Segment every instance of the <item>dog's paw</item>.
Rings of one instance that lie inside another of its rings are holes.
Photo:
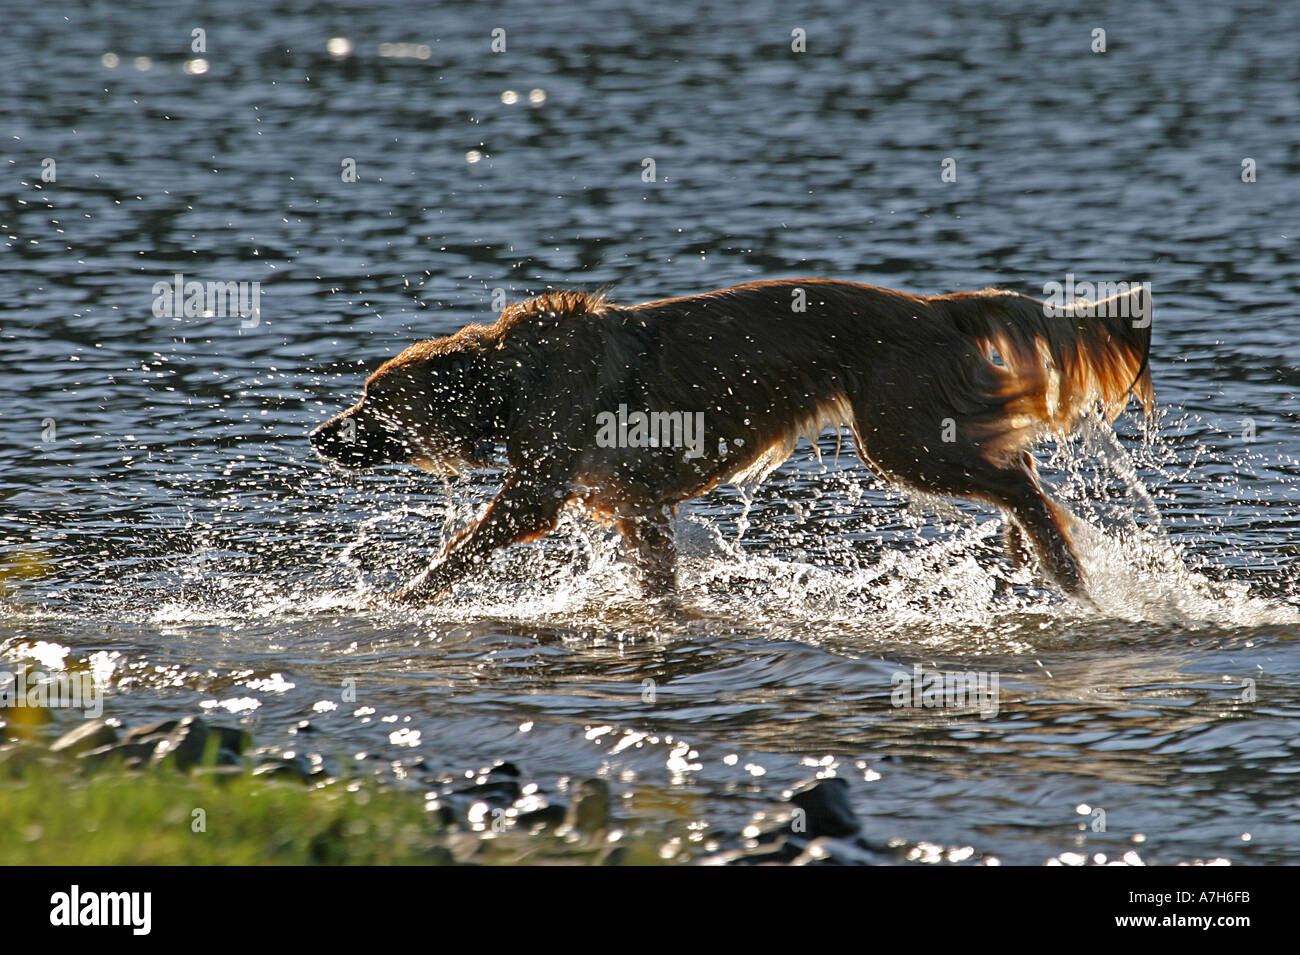
[[[429,572],[425,572],[400,589],[393,593],[390,599],[394,602],[406,606],[417,606],[431,603],[445,596],[450,590],[450,585],[446,583],[437,581]]]
[[[413,584],[403,587],[391,594],[389,600],[393,603],[404,606],[416,606],[427,602],[427,599],[419,588]]]

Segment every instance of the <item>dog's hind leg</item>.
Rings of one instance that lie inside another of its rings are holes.
[[[643,591],[647,597],[660,597],[674,594],[676,587],[676,554],[671,525],[670,512],[667,507],[660,507],[647,514],[618,520],[616,525],[627,546],[637,570]]]
[[[1031,554],[1028,543],[1019,525],[1013,520],[1006,520],[1000,530],[998,536],[998,543],[1008,561],[1017,569],[1023,568]]]
[[[1070,517],[1066,511],[1045,493],[1029,465],[974,475],[984,498],[1004,509],[1015,522],[1018,529],[1027,537],[1045,573],[1066,592],[1075,596],[1086,595],[1083,574],[1069,532]]]
[[[942,418],[933,418],[929,426],[909,421],[916,413],[910,405],[889,404],[876,406],[860,399],[854,401],[856,420],[854,435],[860,458],[890,479],[931,494],[944,494],[978,500],[995,505],[1008,514],[1017,526],[1010,539],[1026,538],[1045,575],[1071,595],[1086,596],[1082,571],[1069,536],[1070,514],[1045,494],[1037,478],[1032,457],[1026,451],[1004,464],[989,461],[972,439],[952,441],[927,439],[926,435],[943,435]]]

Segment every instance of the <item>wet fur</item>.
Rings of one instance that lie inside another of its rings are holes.
[[[313,431],[312,442],[322,455],[349,468],[404,461],[435,470],[493,466],[493,448],[504,446],[509,465],[501,491],[478,521],[451,543],[440,559],[398,594],[411,602],[438,597],[499,548],[549,533],[569,501],[618,526],[649,594],[671,593],[676,582],[670,516],[675,505],[727,481],[756,482],[787,459],[801,436],[815,439],[826,427],[851,429],[860,458],[892,481],[928,492],[983,500],[1007,512],[1048,576],[1070,593],[1084,592],[1084,578],[1071,542],[1068,516],[1040,487],[1028,448],[1049,433],[1065,434],[1094,407],[1111,421],[1135,394],[1149,414],[1154,406],[1148,360],[1151,306],[1136,289],[1126,317],[1047,316],[1041,301],[996,289],[926,297],[846,282],[808,279],[751,283],[718,291],[627,306],[579,292],[558,292],[510,306],[492,326],[471,325],[450,336],[413,345],[372,374],[361,402]],[[704,454],[692,460],[679,447],[605,448],[596,444],[597,416],[623,405],[631,409],[705,414]],[[807,299],[803,312],[795,309],[799,289]]]

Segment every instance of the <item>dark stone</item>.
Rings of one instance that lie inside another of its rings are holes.
[[[860,866],[881,864],[881,858],[853,842],[825,837],[819,837],[808,843],[800,855],[788,863],[793,866],[817,865],[822,866]]]
[[[123,741],[115,744],[102,746],[82,753],[79,758],[90,764],[98,764],[111,761],[120,760],[128,767],[135,768],[142,766],[152,757],[159,740],[148,740],[146,741]]]
[[[205,721],[198,717],[186,717],[178,722],[170,733],[158,742],[150,763],[155,766],[172,766],[179,770],[184,771],[203,761],[210,732]]]
[[[508,805],[516,801],[522,794],[522,789],[517,781],[510,779],[490,780],[483,783],[479,783],[453,790],[453,795],[469,797],[495,804]]]
[[[119,737],[117,728],[100,718],[85,722],[62,736],[51,745],[51,751],[75,756],[87,751],[116,743]]]
[[[804,841],[780,836],[753,846],[748,846],[721,851],[703,861],[708,864],[719,865],[786,865],[799,857],[805,846]]]
[[[213,761],[213,765],[217,767],[242,767],[243,763],[243,759],[237,752],[224,748],[219,748],[216,752]]]
[[[458,822],[457,812],[451,806],[439,800],[428,800],[425,807],[429,814],[438,820],[442,827],[450,827]]]
[[[820,836],[844,837],[856,834],[861,827],[851,807],[847,782],[839,776],[803,784],[794,791],[788,801],[804,812],[805,833],[798,830],[799,820],[797,816],[792,821],[792,832],[810,840]]]
[[[179,724],[179,720],[171,719],[128,729],[123,740],[130,743],[139,742],[156,737],[164,737],[172,733]]]
[[[309,782],[310,768],[301,757],[282,757],[265,761],[258,765],[253,771],[253,775],[281,779],[290,779],[304,783]]]
[[[220,748],[238,754],[242,754],[252,745],[253,739],[252,735],[247,731],[237,727],[215,726],[210,726],[208,731],[216,736]]]
[[[519,814],[516,818],[516,822],[520,827],[531,828],[539,825],[550,826],[557,826],[564,822],[567,817],[567,807],[563,804],[551,804],[546,806]]]

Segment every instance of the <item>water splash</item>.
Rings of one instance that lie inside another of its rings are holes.
[[[685,504],[677,517],[683,619],[642,601],[613,533],[569,513],[546,540],[508,550],[443,602],[413,611],[392,606],[385,595],[435,557],[454,533],[470,523],[490,498],[493,487],[482,478],[447,485],[428,495],[395,474],[375,479],[340,477],[303,468],[304,482],[218,507],[172,488],[163,528],[139,528],[134,539],[117,542],[148,552],[137,560],[92,561],[85,579],[43,601],[12,601],[9,613],[124,615],[162,625],[345,613],[440,622],[492,619],[629,625],[672,630],[691,620],[814,641],[828,637],[977,643],[1012,632],[1015,646],[1046,621],[1122,620],[1188,628],[1257,626],[1300,622],[1286,583],[1231,573],[1196,549],[1196,535],[1172,532],[1142,474],[1164,481],[1193,480],[1203,450],[1186,446],[1148,434],[1126,446],[1109,426],[1092,420],[1041,457],[1045,482],[1073,514],[1075,542],[1090,586],[1091,602],[1068,600],[1041,581],[1035,570],[1009,564],[998,543],[1004,518],[989,510],[882,487],[860,465],[834,470],[803,454],[760,488],[729,489],[710,501]]]

